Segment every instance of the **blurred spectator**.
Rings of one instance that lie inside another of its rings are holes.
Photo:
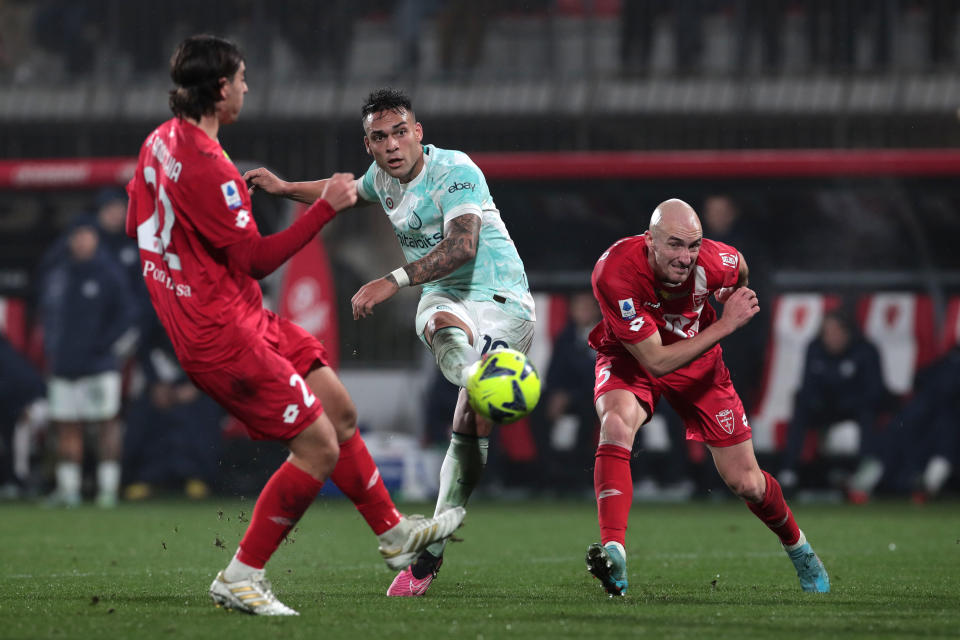
[[[816,68],[837,72],[851,71],[855,69],[858,40],[858,35],[867,24],[871,29],[871,39],[872,67],[882,71],[888,68],[891,56],[892,29],[896,19],[898,2],[894,0],[805,0],[807,19],[807,34],[811,65]]]
[[[146,332],[137,356],[146,380],[146,390],[132,405],[128,414],[123,460],[126,499],[137,500],[149,497],[159,488],[179,488],[191,499],[205,498],[216,478],[221,449],[221,420],[224,414],[217,404],[193,385],[180,366],[166,333],[154,316],[151,329]]]
[[[749,287],[757,293],[762,315],[773,301],[767,297],[770,289],[767,283],[769,276],[769,261],[766,254],[767,243],[755,225],[749,224],[744,220],[740,207],[731,196],[724,194],[715,194],[706,197],[701,210],[704,236],[712,240],[731,245],[742,254],[749,268]],[[725,338],[721,344],[724,360],[731,374],[732,381],[739,392],[749,414],[758,396],[764,365],[761,355],[766,348],[767,328],[761,317]],[[718,314],[722,314],[722,306],[711,297],[710,302]]]
[[[833,311],[825,314],[819,334],[809,345],[806,353],[802,383],[795,397],[793,417],[788,428],[787,439],[778,480],[786,490],[798,487],[798,468],[808,432],[823,429],[841,421],[854,420],[860,429],[860,456],[875,456],[878,445],[878,416],[888,395],[884,385],[878,349],[858,332],[851,321],[841,311]]]
[[[35,26],[36,42],[46,50],[57,55],[63,60],[67,73],[72,77],[89,74],[93,67],[98,37],[94,10],[90,3],[78,2],[71,0],[42,0],[37,6],[35,17]]]
[[[848,496],[852,502],[866,502],[881,481],[894,491],[913,492],[915,501],[923,501],[938,494],[960,462],[960,345],[955,345],[946,355],[917,374],[915,387],[916,393],[910,400],[890,421],[882,436],[882,444],[874,454],[864,458],[851,481]]]
[[[122,189],[105,188],[99,192],[96,199],[96,215],[101,245],[120,267],[126,276],[130,292],[134,294],[137,302],[138,326],[142,319],[153,315],[148,293],[141,272],[139,249],[137,241],[126,234],[125,228],[127,208],[127,195]]]
[[[35,3],[29,0],[0,0],[0,71],[11,73],[15,80],[23,80],[28,78],[23,77],[27,72],[26,64],[33,46],[31,25],[34,21]]]
[[[49,372],[48,389],[51,419],[55,423],[58,438],[56,476],[57,488],[50,502],[73,506],[81,501],[84,423],[97,424],[99,439],[99,463],[97,468],[98,504],[107,507],[115,505],[119,485],[122,432],[118,421],[121,387],[117,348],[135,322],[135,306],[124,276],[112,258],[100,247],[96,223],[92,217],[77,216],[68,230],[65,253],[56,246],[42,277],[39,310],[44,333],[44,351]]]
[[[629,0],[622,3],[621,14],[621,42],[620,46],[621,68],[625,75],[645,74],[649,72],[656,24],[659,15],[666,10],[671,11],[671,28],[673,32],[674,56],[674,68],[678,74],[694,72],[701,59],[703,44],[702,22],[703,0],[674,0],[670,3],[663,0]]]
[[[0,499],[12,499],[20,496],[26,479],[17,475],[14,468],[13,443],[14,430],[26,410],[31,404],[45,396],[46,390],[44,382],[39,372],[18,352],[12,346],[4,336],[0,334]]]
[[[483,51],[486,28],[491,16],[497,9],[497,3],[488,0],[482,4],[469,0],[443,0],[437,16],[438,43],[440,70],[444,77],[463,76],[473,71],[480,61]]]
[[[543,397],[533,418],[533,422],[542,469],[540,478],[546,486],[561,491],[590,490],[591,484],[597,426],[597,419],[593,404],[593,391],[596,354],[587,343],[587,335],[600,319],[600,311],[591,292],[579,292],[570,296],[567,324],[555,340],[549,365],[546,373]]]
[[[353,36],[354,23],[362,9],[356,0],[328,0],[322,3],[311,0],[293,0],[277,4],[272,9],[280,30],[302,62],[305,70],[327,69],[335,78],[342,79],[346,72]]]
[[[928,17],[929,31],[930,61],[934,69],[953,68],[956,53],[954,49],[956,34],[956,27],[958,4],[957,0],[928,0]]]
[[[395,57],[394,74],[402,78],[419,71],[420,59],[421,26],[423,19],[435,10],[439,0],[398,0],[395,4],[392,18],[397,50]]]
[[[750,68],[751,55],[755,41],[759,37],[761,49],[760,70],[763,74],[777,72],[781,69],[782,49],[782,31],[785,9],[785,0],[764,0],[760,2],[745,0],[735,0],[736,44],[736,73],[742,73]]]

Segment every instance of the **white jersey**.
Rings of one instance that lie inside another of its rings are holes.
[[[431,293],[448,293],[467,300],[498,302],[514,316],[528,320],[535,320],[534,305],[521,259],[494,203],[482,172],[465,153],[424,145],[424,166],[419,175],[406,185],[383,171],[374,161],[358,184],[358,196],[369,201],[379,201],[394,228],[407,262],[412,262],[425,256],[444,238],[444,224],[463,214],[480,215],[481,225],[476,257],[447,276],[423,285],[422,296]]]

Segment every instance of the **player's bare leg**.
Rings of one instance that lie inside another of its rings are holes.
[[[271,477],[258,498],[249,525],[236,554],[227,567],[217,575],[210,588],[210,594],[216,605],[260,615],[299,615],[296,611],[278,601],[265,577],[265,565],[274,552],[313,501],[337,462],[339,449],[333,425],[324,413],[318,419],[288,442],[291,453],[287,460]]]
[[[462,320],[453,314],[441,312],[431,317],[425,328],[425,337],[435,354],[440,370],[448,380],[461,387],[455,410],[450,444],[441,466],[439,493],[434,516],[438,516],[453,508],[464,507],[479,481],[486,464],[492,423],[479,416],[470,408],[464,387],[467,368],[480,357],[471,345],[475,337]],[[415,562],[397,575],[387,592],[388,596],[419,596],[425,594],[440,568],[446,543],[446,539],[427,547],[417,558]]]
[[[306,378],[307,384],[319,399],[334,428],[340,449],[339,459],[330,476],[330,480],[351,500],[379,540],[379,550],[389,568],[396,570],[408,566],[427,545],[446,538],[461,524],[464,514],[462,509],[434,518],[406,517],[399,513],[385,486],[379,471],[357,429],[357,409],[345,387],[331,368],[325,366],[310,371]]]
[[[599,542],[588,546],[586,561],[588,571],[598,579],[610,595],[625,595],[628,584],[626,568],[625,536],[632,499],[633,487],[630,466],[630,458],[633,442],[637,432],[647,418],[647,411],[632,392],[621,389],[617,389],[604,394],[597,399],[596,408],[601,424],[594,473],[594,483],[601,537]]]
[[[79,422],[58,422],[56,424],[57,442],[56,489],[49,499],[49,504],[53,506],[65,506],[72,507],[80,504],[81,500],[83,445],[83,424]]]
[[[735,494],[744,499],[752,512],[777,535],[796,569],[803,590],[811,592],[829,592],[830,584],[828,575],[822,563],[797,525],[792,513],[783,496],[781,488],[776,479],[765,471],[761,470],[756,460],[751,439],[729,447],[709,446],[718,471],[726,484]]]
[[[121,461],[123,436],[123,424],[117,419],[103,421],[97,425],[98,441],[97,490],[96,504],[103,508],[110,508],[116,506],[121,474]]]

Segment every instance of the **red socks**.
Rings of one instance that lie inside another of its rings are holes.
[[[381,534],[399,523],[401,517],[385,487],[379,472],[358,430],[351,438],[340,444],[340,452],[338,461],[330,477],[334,483],[355,505],[357,509],[376,535]]]
[[[248,528],[239,546],[238,561],[261,570],[282,541],[299,520],[308,507],[312,504],[323,483],[289,462],[284,462],[268,481],[257,500]]]
[[[748,508],[778,536],[784,545],[793,545],[799,540],[800,531],[791,511],[784,499],[781,487],[775,478],[768,473],[762,470],[766,483],[766,488],[763,501],[758,504],[747,502]]]
[[[619,445],[607,444],[599,444],[595,458],[594,480],[602,545],[613,540],[625,546],[625,537],[633,490],[630,466],[630,450]]]

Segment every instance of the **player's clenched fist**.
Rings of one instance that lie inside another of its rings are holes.
[[[339,212],[356,204],[358,196],[356,184],[353,173],[335,173],[325,182],[321,197],[329,203],[334,210]]]
[[[246,172],[243,177],[251,194],[257,188],[261,189],[269,194],[282,196],[286,194],[287,183],[265,168],[260,167]]]
[[[755,315],[759,312],[759,305],[756,293],[752,290],[746,287],[741,287],[732,292],[727,298],[723,310],[722,320],[731,323],[733,329],[737,329],[743,326]]]

